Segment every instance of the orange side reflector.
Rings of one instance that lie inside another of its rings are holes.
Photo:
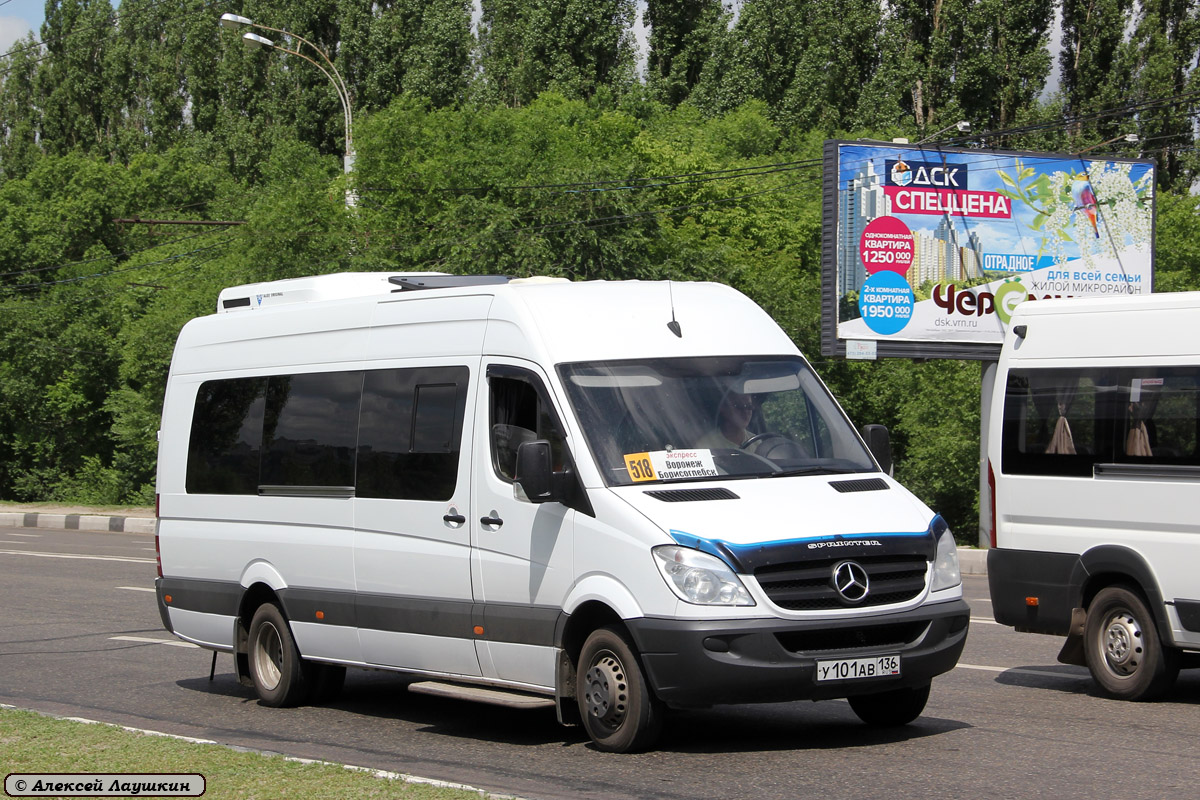
[[[172,596],[170,595],[164,595],[164,600],[167,604],[172,602]]]
[[[325,616],[324,612],[322,611],[316,611],[315,617],[319,620],[323,620]]]
[[[484,628],[481,626],[474,626],[473,631],[475,635],[484,635]]]
[[[1025,602],[1028,607],[1038,607],[1039,603],[1039,597],[1025,597]]]

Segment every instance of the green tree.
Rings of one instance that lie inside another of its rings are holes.
[[[484,102],[518,106],[528,104],[542,91],[553,90],[569,98],[589,99],[605,86],[619,94],[634,80],[634,47],[631,30],[635,12],[634,0],[483,0],[480,33],[480,67],[478,95]]]
[[[1062,23],[1061,52],[1059,58],[1062,92],[1065,98],[1067,114],[1076,116],[1118,105],[1122,96],[1121,87],[1126,85],[1130,75],[1117,72],[1118,54],[1133,5],[1132,0],[1061,0]]]
[[[781,107],[807,40],[807,21],[801,11],[802,0],[749,0],[743,4],[736,24],[720,39],[713,57],[705,66],[699,84],[693,92],[693,101],[710,116],[726,113],[752,100],[762,101],[775,112]]]
[[[1189,161],[1185,155],[1193,150],[1196,136],[1195,115],[1200,112],[1200,78],[1196,70],[1197,57],[1200,52],[1200,7],[1185,0],[1145,0],[1141,5],[1141,15],[1131,38],[1120,46],[1117,73],[1131,76],[1131,82],[1124,87],[1125,97],[1132,101],[1166,101],[1117,122],[1123,128],[1112,133],[1117,135],[1135,124],[1144,140],[1167,145],[1157,152],[1159,186],[1188,190],[1197,175],[1185,169]]]
[[[647,83],[652,97],[669,106],[674,106],[686,99],[699,79],[704,65],[712,53],[715,37],[722,32],[726,20],[720,0],[648,0],[644,19],[649,27],[647,66]]]
[[[37,139],[40,122],[40,103],[36,90],[38,66],[42,58],[42,50],[31,33],[10,49],[7,55],[0,59],[0,162],[0,176],[6,179],[23,177],[30,170],[41,151]]]
[[[881,29],[881,5],[873,0],[750,0],[743,4],[736,26],[719,38],[713,58],[706,65],[691,99],[709,115],[723,114],[751,100],[765,102],[775,120],[790,128],[831,132],[854,125],[862,87],[868,83],[879,63],[878,41]],[[894,125],[896,113],[882,112]]]
[[[42,109],[39,142],[48,152],[62,154],[74,149],[107,153],[112,150],[117,116],[114,110],[126,107],[123,89],[118,76],[111,75],[110,53],[114,14],[108,0],[48,0],[41,34],[48,57],[38,70],[35,91]]]
[[[981,129],[1004,129],[1010,126],[1021,111],[1035,104],[1045,85],[1050,70],[1049,33],[1053,19],[1053,0],[977,0],[967,11],[967,51],[960,56],[955,89],[963,116]]]
[[[165,151],[192,130],[211,132],[215,126],[218,105],[222,102],[217,79],[217,65],[221,54],[219,34],[213,9],[202,0],[125,0],[120,7],[106,57],[108,80],[125,87],[124,104],[115,122],[118,156],[126,161],[143,150]]]
[[[887,116],[897,109],[910,116],[922,136],[962,118],[954,85],[959,78],[957,66],[958,58],[971,47],[967,24],[972,0],[898,0],[890,5],[880,38],[881,69],[877,70],[865,92],[871,103],[883,113],[866,107],[860,117],[866,124],[896,125],[897,119],[888,120]]]
[[[341,49],[341,61],[345,66],[346,78],[355,89],[357,106],[365,110],[383,108],[403,92],[426,98],[438,107],[452,106],[462,101],[466,94],[474,39],[470,31],[471,5],[465,0],[435,0],[431,3],[408,0],[374,4],[367,8],[360,3],[346,0],[342,4],[344,40]]]
[[[805,27],[805,38],[788,87],[781,101],[778,117],[783,124],[809,130],[831,132],[860,124],[855,113],[859,104],[862,87],[866,85],[879,67],[878,40],[882,31],[881,5],[873,0],[809,0],[805,14],[810,23]]]

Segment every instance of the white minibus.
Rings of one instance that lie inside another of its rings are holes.
[[[1089,299],[1048,300],[1019,304],[1007,331],[998,364],[988,430],[988,476],[994,514],[987,564],[995,620],[1018,630],[1067,636],[1059,660],[1087,666],[1101,690],[1114,697],[1133,700],[1158,697],[1171,687],[1181,666],[1195,666],[1200,644],[1200,442],[1200,292]]]
[[[865,430],[884,468],[790,339],[762,309],[733,289],[712,283],[569,281],[430,274],[349,273],[242,286],[220,292],[217,313],[190,321],[178,336],[165,395],[158,470],[160,575],[156,586],[164,626],[185,641],[233,655],[238,676],[268,706],[290,705],[334,696],[348,667],[393,670],[411,678],[410,690],[511,705],[555,707],[560,722],[582,724],[599,749],[642,750],[653,743],[668,708],[845,697],[862,720],[879,725],[905,724],[922,713],[932,679],[955,665],[969,629],[954,540],[946,523],[888,475],[886,429]]]

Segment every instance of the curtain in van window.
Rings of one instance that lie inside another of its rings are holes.
[[[1195,468],[1200,479],[1200,365],[1164,365],[1147,367],[1112,367],[1017,369],[1009,372],[1004,408],[1001,467],[1006,474],[1019,474],[1093,476],[1095,466],[1114,462],[1147,467]],[[1075,453],[1064,453],[1060,445],[1051,443],[1058,419],[1067,412]]]
[[[1067,417],[1078,390],[1079,377],[1059,373],[1048,375],[1030,375],[1033,402],[1042,418],[1050,418],[1056,410],[1058,415],[1053,433],[1045,451],[1046,454],[1076,454],[1074,440]]]
[[[1125,452],[1127,456],[1148,458],[1154,456],[1150,441],[1146,422],[1153,419],[1160,395],[1160,393],[1143,384],[1142,378],[1135,378],[1132,382],[1130,392],[1131,400],[1129,404],[1129,430],[1126,438]]]

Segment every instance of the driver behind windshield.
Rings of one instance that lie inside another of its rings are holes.
[[[739,448],[754,435],[747,429],[756,408],[756,399],[753,395],[739,393],[731,389],[724,394],[719,406],[715,426],[704,434],[695,445],[699,448],[714,449]]]

